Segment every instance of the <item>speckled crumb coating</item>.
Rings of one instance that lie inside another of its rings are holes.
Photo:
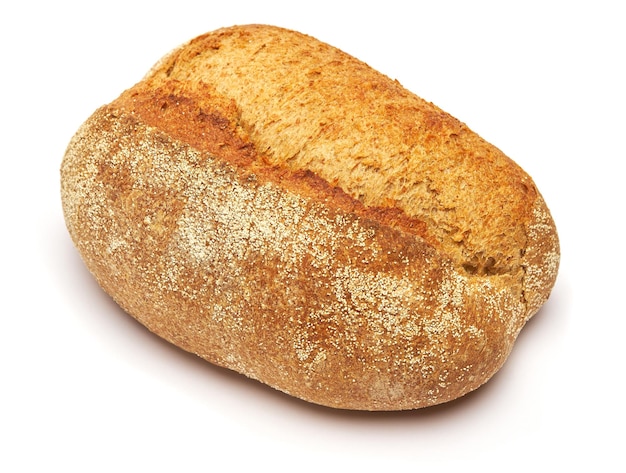
[[[374,143],[370,132],[346,133],[335,143],[321,131],[296,152],[281,150],[287,135],[301,133],[293,112],[267,102],[254,105],[248,81],[264,90],[282,86],[305,96],[318,92],[292,76],[279,83],[266,63],[257,64],[256,72],[247,71],[242,85],[230,78],[226,86],[219,77],[240,67],[235,53],[223,52],[235,64],[201,67],[182,56],[197,58],[198,39],[168,56],[140,83],[94,113],[72,139],[61,167],[62,199],[68,229],[87,266],[103,287],[124,309],[159,336],[218,365],[230,368],[299,398],[331,407],[366,410],[402,410],[429,406],[455,399],[483,384],[503,365],[522,326],[546,300],[558,272],[558,241],[552,218],[530,178],[506,157],[451,118],[345,54],[302,34],[259,25],[226,29],[201,37],[201,52],[220,50],[228,41],[232,50],[272,50],[273,40],[308,59],[288,67],[311,73],[308,62],[313,56],[319,68],[320,54],[339,62],[338,75],[353,68],[357,84],[366,70],[370,86],[383,92],[380,101],[391,100],[384,84],[406,97],[396,103],[405,112],[440,117],[429,121],[436,136],[456,131],[454,149],[465,157],[461,160],[449,151],[430,154],[440,172],[481,152],[489,157],[473,160],[475,170],[456,191],[458,208],[485,184],[470,184],[485,162],[496,163],[495,193],[481,198],[493,204],[478,217],[452,209],[436,187],[450,182],[434,178],[436,168],[404,163],[424,157],[397,137],[380,153],[381,142],[390,139],[384,128],[375,130],[382,138]],[[338,88],[328,113],[307,106],[300,118],[312,113],[335,132],[347,124],[334,122],[345,94]],[[474,218],[496,219],[501,227],[496,233],[491,222],[484,229],[463,227]],[[412,180],[430,187],[421,197],[422,184],[404,201],[398,192]],[[508,187],[521,199],[502,203],[497,199]],[[405,172],[400,186],[394,164],[399,155]],[[317,163],[315,155],[334,153],[338,159]],[[391,197],[373,195],[371,189],[382,184]],[[257,117],[256,108],[265,108],[270,124]],[[271,129],[277,119],[292,131]],[[341,184],[358,175],[359,186]],[[453,231],[450,223],[456,211],[459,218]],[[341,158],[358,145],[360,152]],[[354,158],[370,163],[355,167]],[[441,122],[452,124],[443,133]]]

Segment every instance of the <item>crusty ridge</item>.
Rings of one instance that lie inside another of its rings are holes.
[[[438,246],[436,239],[428,233],[426,225],[423,221],[408,216],[398,208],[367,206],[346,194],[341,188],[332,185],[309,170],[294,170],[282,165],[270,163],[266,155],[259,152],[247,133],[240,127],[240,113],[232,100],[225,99],[207,85],[197,86],[202,92],[193,96],[187,96],[184,85],[177,81],[166,81],[162,86],[155,88],[139,84],[120,96],[114,104],[133,113],[145,123],[158,128],[172,137],[192,146],[197,150],[210,153],[238,167],[247,169],[262,180],[278,183],[284,188],[319,201],[332,201],[333,206],[369,219],[374,219],[385,225],[389,225],[419,236],[432,245]]]
[[[300,33],[267,26],[251,25],[220,30],[197,38],[173,53],[155,67],[146,80],[152,87],[173,79],[181,81],[190,96],[202,96],[201,87],[208,83],[220,95],[233,100],[240,111],[240,125],[270,162],[297,170],[310,170],[367,206],[397,208],[410,217],[426,222],[429,230],[458,265],[470,273],[489,274],[520,271],[522,252],[527,243],[525,227],[538,194],[530,177],[500,151],[477,136],[458,120],[404,89],[399,84],[339,50]]]

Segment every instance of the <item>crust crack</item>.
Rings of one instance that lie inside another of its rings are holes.
[[[270,163],[265,154],[259,152],[243,126],[241,116],[234,102],[215,95],[208,87],[201,99],[197,100],[186,94],[181,82],[171,81],[155,90],[138,87],[129,90],[114,103],[133,114],[140,120],[195,148],[225,160],[243,172],[251,172],[259,179],[280,184],[284,188],[298,194],[357,215],[420,237],[433,246],[439,246],[437,240],[430,234],[424,221],[408,215],[391,202],[389,206],[368,206],[347,194],[341,187],[330,183],[311,170],[306,169],[294,170],[284,165]]]

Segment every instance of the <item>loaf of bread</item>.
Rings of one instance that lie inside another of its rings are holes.
[[[438,404],[460,397],[485,383],[504,363],[520,330],[545,302],[555,282],[559,261],[559,244],[553,220],[532,179],[510,159],[462,123],[351,56],[306,35],[276,27],[251,25],[226,28],[198,37],[164,57],[139,83],[93,114],[71,140],[61,167],[62,200],[68,231],[87,266],[104,290],[148,329],[181,348],[296,397],[325,406],[363,410],[405,410]]]

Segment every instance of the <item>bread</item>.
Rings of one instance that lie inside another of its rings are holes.
[[[84,261],[105,291],[148,329],[181,348],[296,397],[334,408],[366,410],[409,410],[451,401],[481,386],[502,366],[525,322],[544,304],[554,284],[559,262],[559,244],[553,220],[532,179],[510,159],[462,123],[351,56],[306,35],[276,27],[253,25],[221,29],[194,39],[163,58],[140,82],[94,113],[72,138],[61,166],[62,201],[68,230]]]

